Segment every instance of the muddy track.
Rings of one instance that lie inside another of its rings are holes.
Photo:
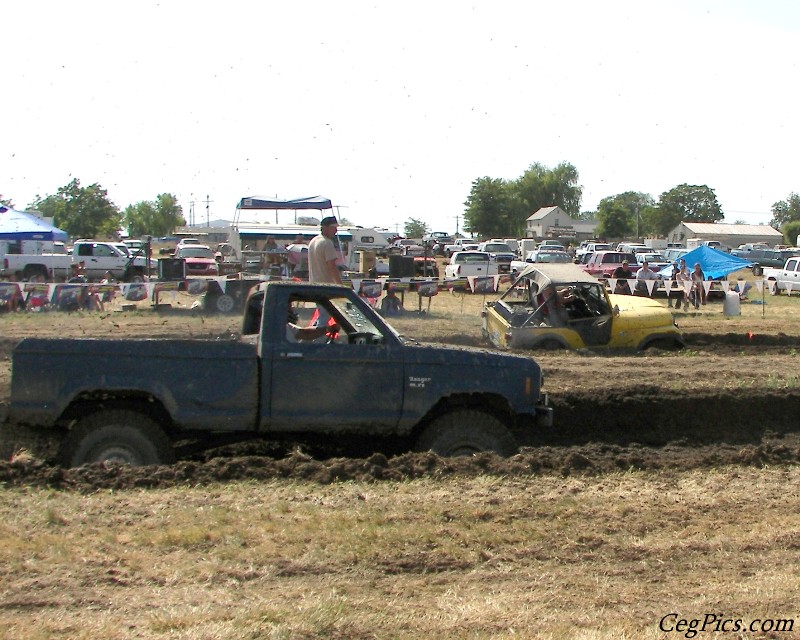
[[[96,465],[77,469],[64,469],[36,460],[0,461],[0,482],[7,486],[42,486],[80,491],[134,487],[164,487],[246,479],[288,478],[315,482],[400,480],[423,476],[480,475],[592,474],[619,471],[710,467],[729,464],[738,465],[797,464],[800,460],[800,390],[791,378],[780,378],[782,372],[793,371],[799,337],[785,334],[697,333],[687,335],[688,348],[685,352],[605,353],[528,353],[541,362],[555,414],[555,426],[527,437],[520,454],[507,460],[490,455],[445,460],[431,454],[403,454],[395,456],[345,448],[330,449],[322,446],[254,444],[223,449],[166,467],[132,468]],[[0,337],[0,360],[8,360],[17,339]],[[450,342],[468,344],[463,336]],[[773,386],[764,381],[775,378]]]

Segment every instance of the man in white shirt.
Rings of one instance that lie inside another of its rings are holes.
[[[309,281],[313,283],[320,283],[343,284],[337,264],[338,254],[333,240],[338,230],[338,222],[334,215],[321,219],[321,234],[313,238],[309,244],[308,255]]]
[[[637,293],[645,293],[649,295],[650,293],[647,287],[646,281],[651,280],[658,280],[659,278],[658,274],[650,268],[648,262],[644,261],[641,268],[636,273],[636,281],[637,279],[636,289]]]

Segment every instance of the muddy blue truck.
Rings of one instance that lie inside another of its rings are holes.
[[[388,442],[407,450],[429,450],[447,456],[489,451],[510,456],[538,429],[552,425],[552,411],[542,390],[542,371],[532,358],[475,349],[420,344],[404,338],[349,287],[278,281],[264,283],[252,289],[245,304],[241,335],[225,340],[179,339],[55,339],[25,338],[13,350],[11,396],[1,428],[4,448],[34,448],[36,454],[68,467],[97,462],[117,462],[135,465],[168,464],[192,452],[257,439],[321,444],[358,438],[380,452]],[[297,330],[315,325],[325,327],[325,333]]]

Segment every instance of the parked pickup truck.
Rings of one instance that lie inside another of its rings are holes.
[[[480,243],[478,247],[478,251],[484,251],[490,254],[492,258],[497,264],[498,273],[509,273],[511,262],[516,259],[516,255],[509,245],[504,242],[491,241],[491,242]]]
[[[596,278],[607,278],[612,277],[614,271],[622,265],[623,261],[627,260],[629,264],[629,268],[635,273],[638,268],[638,264],[634,253],[630,252],[610,251],[596,251],[591,256],[586,264],[581,264],[580,267]]]
[[[136,465],[169,463],[184,453],[257,438],[342,444],[349,435],[380,450],[413,449],[452,456],[487,451],[510,455],[533,434],[535,427],[552,425],[552,410],[541,390],[542,372],[532,358],[458,347],[426,346],[403,338],[349,287],[273,280],[257,286],[247,298],[241,336],[238,340],[144,339],[137,340],[24,338],[13,350],[10,404],[0,431],[3,447],[42,447],[66,466],[113,461]],[[331,318],[338,325],[313,341],[299,340],[296,325],[305,327],[314,313]]]
[[[779,294],[781,290],[800,291],[800,257],[797,256],[787,259],[782,268],[774,268],[764,267],[762,270],[762,275],[768,290],[775,294]]]
[[[444,247],[444,253],[447,257],[451,257],[455,253],[459,251],[470,250],[475,250],[478,246],[477,242],[468,238],[456,238],[452,244],[446,244]]]
[[[449,263],[445,265],[445,278],[457,278],[473,276],[481,276],[494,275],[498,274],[498,265],[490,253],[479,251],[459,251],[452,255]]]
[[[748,251],[740,250],[732,250],[731,255],[742,258],[752,263],[752,269],[753,275],[758,276],[763,275],[765,267],[782,268],[788,258],[800,255],[800,251],[796,249],[779,250],[767,248],[767,249],[756,248]]]
[[[143,282],[148,272],[148,264],[145,257],[124,255],[112,242],[97,242],[90,240],[81,240],[74,244],[72,254],[6,254],[3,260],[2,276],[15,275],[18,279],[27,280],[40,276],[46,280],[63,281],[69,278],[72,264],[82,262],[84,266],[86,277],[91,280],[99,280],[103,278],[106,271],[110,271],[116,279],[127,282]],[[155,266],[155,261],[151,261],[151,267]]]

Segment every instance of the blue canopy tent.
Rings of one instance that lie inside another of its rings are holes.
[[[691,272],[695,264],[699,263],[707,279],[718,279],[740,269],[752,267],[753,263],[746,260],[712,248],[705,245],[702,245],[685,254],[675,261],[683,259]],[[668,278],[672,276],[674,266],[670,265],[658,272],[663,277]]]
[[[46,241],[67,241],[68,233],[56,227],[33,215],[4,206],[0,206],[0,240],[19,241],[25,240]]]

